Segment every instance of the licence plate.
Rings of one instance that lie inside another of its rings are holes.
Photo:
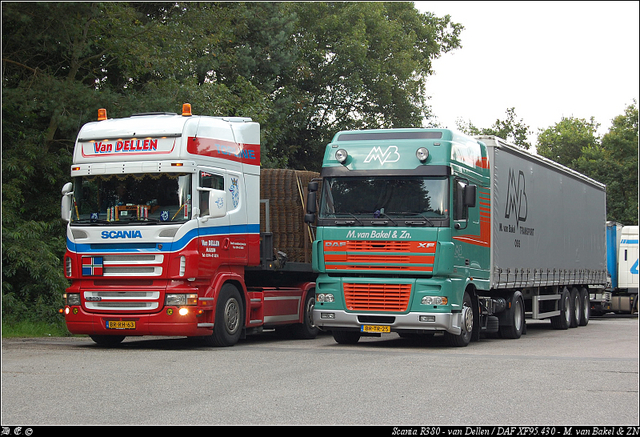
[[[136,322],[134,321],[106,321],[106,328],[109,329],[135,329],[136,327]]]
[[[390,333],[391,331],[390,326],[372,325],[362,325],[361,328],[361,332],[383,333]]]

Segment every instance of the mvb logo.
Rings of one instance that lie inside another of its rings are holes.
[[[364,161],[366,163],[373,161],[379,161],[381,166],[388,162],[390,163],[399,161],[400,157],[398,151],[398,147],[393,145],[388,147],[383,153],[381,147],[373,147]]]
[[[516,180],[515,171],[511,168],[509,171],[507,197],[506,201],[505,218],[509,219],[512,214],[515,215],[517,227],[522,220],[522,222],[526,221],[528,212],[527,197],[525,190],[525,176],[523,171],[518,172],[517,182]]]

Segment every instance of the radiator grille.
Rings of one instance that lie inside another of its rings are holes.
[[[403,312],[407,310],[411,292],[411,284],[373,284],[351,283],[344,283],[343,286],[347,310],[360,311],[375,311],[398,312]]]
[[[381,240],[377,241],[368,240],[364,241],[332,241],[324,241],[324,255],[325,267],[328,271],[335,270],[385,271],[412,272],[427,274],[432,274],[435,262],[436,246],[435,242]]]

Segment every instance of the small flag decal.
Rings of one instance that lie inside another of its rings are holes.
[[[103,256],[89,256],[87,257],[82,257],[82,276],[103,276]]]

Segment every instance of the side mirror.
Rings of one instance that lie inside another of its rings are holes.
[[[73,194],[74,194],[72,190],[73,186],[70,181],[63,186],[62,191],[63,196],[61,202],[61,219],[66,222],[69,222],[71,217],[72,199]]]
[[[310,182],[308,186],[308,192],[306,204],[306,213],[304,217],[304,221],[309,224],[314,223],[317,210],[316,205],[317,200],[317,196],[318,182]]]
[[[469,207],[475,207],[476,205],[476,200],[477,186],[475,185],[466,185],[464,189],[463,197],[464,196],[463,202],[464,206]]]
[[[226,192],[223,190],[214,190],[209,191],[209,217],[213,218],[217,218],[225,216],[227,212],[226,199]]]

